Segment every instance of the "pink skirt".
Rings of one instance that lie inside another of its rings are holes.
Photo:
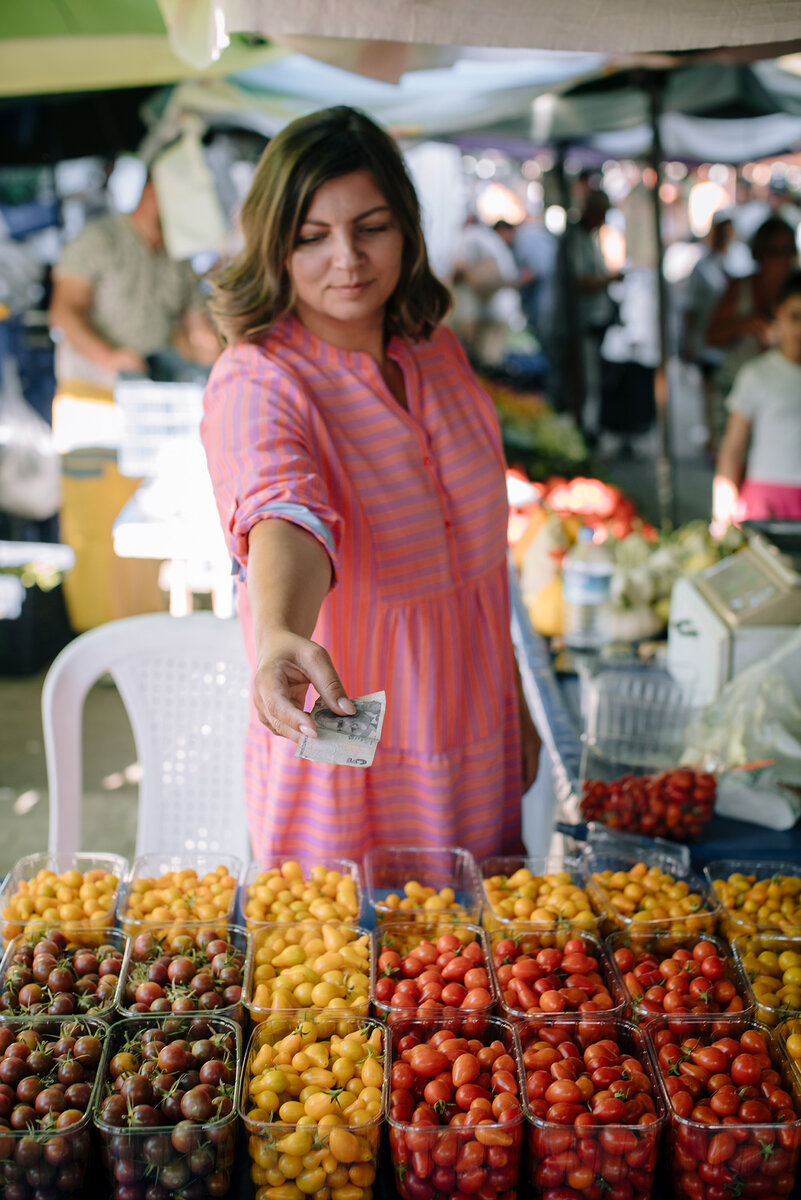
[[[746,520],[784,519],[801,520],[801,486],[772,484],[746,478],[740,490],[736,511],[736,520],[740,522]]]

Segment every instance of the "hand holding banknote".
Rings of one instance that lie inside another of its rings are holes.
[[[287,630],[271,638],[267,651],[259,662],[254,679],[253,700],[259,719],[274,733],[298,743],[303,737],[315,738],[316,730],[310,714],[304,711],[305,698],[310,684],[323,699],[327,708],[338,715],[353,716],[356,710],[338,676],[330,657],[324,648],[306,638]]]
[[[353,698],[356,715],[348,716],[329,710],[323,699],[318,699],[310,714],[316,729],[317,737],[302,736],[295,756],[315,762],[349,766],[366,767],[372,764],[376,748],[380,740],[386,705],[386,696],[384,691]]]

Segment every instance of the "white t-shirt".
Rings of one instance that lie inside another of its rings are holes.
[[[727,403],[729,411],[739,413],[751,422],[751,438],[748,452],[746,475],[750,480],[783,485],[801,486],[801,366],[784,357],[778,349],[771,349],[745,364],[738,373]]]

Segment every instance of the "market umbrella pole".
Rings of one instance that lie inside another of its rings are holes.
[[[561,251],[558,255],[556,269],[564,274],[557,292],[559,302],[558,321],[560,325],[560,335],[558,341],[560,349],[557,373],[556,405],[559,410],[571,413],[578,428],[583,431],[586,399],[586,386],[580,330],[579,307],[571,256],[567,253],[566,240],[571,234],[567,224],[562,236]],[[565,169],[566,143],[560,143],[557,148],[557,156],[554,169],[559,195],[559,201],[565,212],[567,223],[571,220],[572,206],[572,195]]]
[[[648,93],[652,126],[652,140],[649,161],[654,173],[653,196],[653,214],[655,239],[660,361],[655,371],[654,382],[654,394],[659,438],[656,468],[657,496],[660,520],[675,523],[675,500],[673,482],[674,475],[670,429],[670,403],[667,367],[667,291],[663,268],[664,252],[661,215],[662,153],[660,130],[660,120],[665,82],[665,75],[649,72],[644,79],[644,86]]]

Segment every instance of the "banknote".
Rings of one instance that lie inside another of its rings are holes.
[[[381,736],[386,704],[386,695],[384,691],[351,698],[356,710],[356,714],[351,716],[335,713],[328,709],[321,698],[317,700],[310,714],[317,731],[317,738],[302,737],[295,755],[313,762],[364,767],[371,766]]]

